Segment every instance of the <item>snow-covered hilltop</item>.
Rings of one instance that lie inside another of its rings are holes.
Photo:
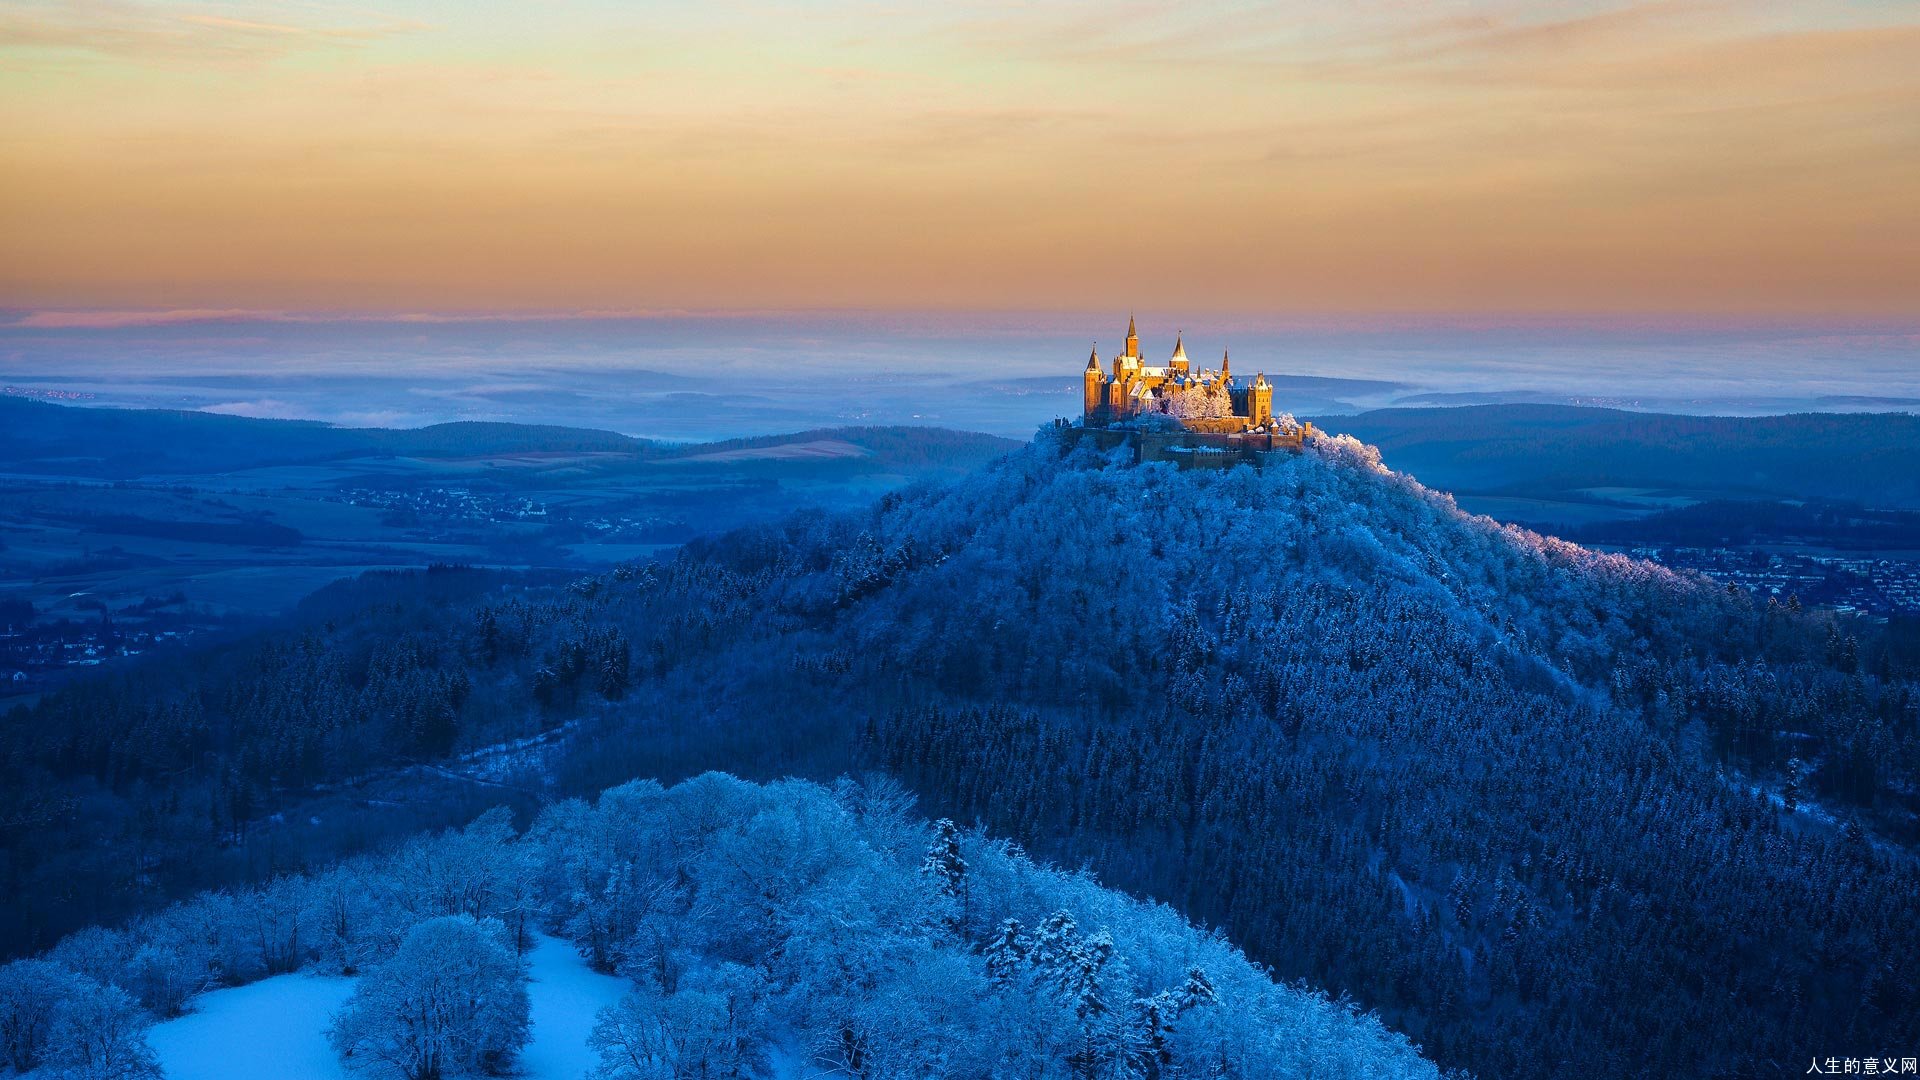
[[[428,1078],[518,1072],[539,1080],[577,1080],[587,1063],[604,1080],[705,1076],[1020,1077],[1333,1076],[1436,1077],[1436,1069],[1374,1019],[1308,991],[1280,986],[1218,937],[1199,933],[1168,909],[1125,898],[1083,876],[1037,866],[1006,843],[910,816],[911,799],[890,783],[753,785],[714,773],[670,788],[642,782],[548,808],[523,836],[495,813],[460,831],[416,839],[398,852],[236,893],[209,894],[116,931],[88,930],[41,959],[0,968],[0,1037],[12,1066],[77,1080],[137,1080],[170,1065],[178,1080],[260,1076]],[[187,1016],[162,1027],[150,1049],[140,1027],[141,1010]],[[560,933],[573,956],[540,931]]]

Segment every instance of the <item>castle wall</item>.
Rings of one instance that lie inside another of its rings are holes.
[[[1248,461],[1247,456],[1235,450],[1204,446],[1168,447],[1167,456],[1182,470],[1202,468],[1228,468]]]
[[[1293,434],[1235,432],[1215,433],[1173,430],[1143,431],[1137,428],[1066,427],[1069,446],[1090,440],[1096,449],[1105,452],[1122,445],[1133,446],[1135,463],[1159,461],[1172,462],[1182,469],[1228,467],[1235,464],[1248,463],[1260,466],[1279,459],[1279,455],[1300,452],[1304,447],[1304,438],[1312,429]]]
[[[1234,417],[1188,419],[1180,421],[1189,431],[1201,434],[1220,435],[1243,432],[1251,425],[1246,416],[1232,416]]]
[[[1123,429],[1082,428],[1073,430],[1078,432],[1077,439],[1091,439],[1096,449],[1103,452],[1112,450],[1127,443],[1129,432]]]
[[[1135,432],[1136,462],[1164,461],[1172,459],[1169,451],[1184,444],[1184,435],[1180,433],[1154,432]]]

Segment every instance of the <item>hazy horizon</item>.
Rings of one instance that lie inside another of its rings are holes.
[[[412,426],[466,419],[604,427],[647,438],[708,439],[850,424],[929,424],[1021,436],[1054,416],[1078,413],[1079,371],[1095,339],[1106,357],[1119,348],[1127,314],[769,313],[638,318],[366,320],[207,317],[93,326],[49,325],[18,318],[0,327],[0,382],[19,392],[111,406],[175,408],[366,426]],[[1536,320],[1484,326],[1462,319],[1335,320],[1194,316],[1142,311],[1139,323],[1149,358],[1168,353],[1179,330],[1197,364],[1217,366],[1221,348],[1231,348],[1236,373],[1288,377],[1275,404],[1310,416],[1387,406],[1535,399],[1658,411],[1737,414],[1902,409],[1920,406],[1919,327],[1894,324],[1697,326]]]

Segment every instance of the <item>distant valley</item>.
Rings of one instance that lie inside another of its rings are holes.
[[[955,477],[1019,444],[993,436],[925,429],[835,429],[707,444],[659,444],[601,431],[491,423],[454,423],[413,430],[369,429],[180,412],[70,408],[0,397],[0,698],[35,694],[73,673],[280,614],[331,581],[371,571],[454,564],[508,567],[556,579],[671,549],[689,539],[806,508],[849,508],[913,481]]]

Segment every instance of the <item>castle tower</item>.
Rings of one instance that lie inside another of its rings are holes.
[[[1169,368],[1172,373],[1179,376],[1185,376],[1189,374],[1189,359],[1184,349],[1183,338],[1183,333],[1177,333],[1175,349],[1169,362]]]
[[[1133,316],[1130,312],[1129,323],[1125,344],[1124,356],[1136,359],[1140,359],[1139,341]]]
[[[1259,373],[1248,391],[1248,408],[1249,426],[1260,427],[1269,424],[1272,419],[1272,386],[1265,378],[1264,373]]]
[[[1231,385],[1230,356],[1228,350],[1223,349],[1222,367],[1220,372],[1223,385]]]
[[[1099,364],[1097,342],[1089,356],[1083,379],[1084,418],[1091,421],[1100,413],[1105,403],[1106,389],[1106,377]]]

